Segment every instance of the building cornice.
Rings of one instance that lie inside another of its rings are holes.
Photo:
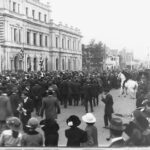
[[[13,18],[27,23],[40,27],[43,27],[49,29],[49,25],[47,22],[47,26],[45,25],[41,25],[40,23],[36,23],[26,19],[17,17],[17,16],[6,13],[0,13],[0,15],[1,15],[5,17]]]
[[[41,50],[41,49],[33,48],[24,47],[20,46],[11,46],[2,44],[1,47],[8,48],[12,48],[16,49],[14,48],[19,49],[23,48],[24,50],[31,51],[35,51],[44,53],[42,52],[55,53],[69,54],[78,55],[82,56],[82,53],[75,53],[64,51],[48,50],[44,50],[42,49],[42,51]],[[50,47],[49,49],[51,49]]]
[[[58,27],[50,26],[50,29],[53,30],[58,30],[60,33],[60,31],[74,35],[78,36],[78,37],[82,38],[83,36],[79,34],[74,32],[75,31],[69,31]]]

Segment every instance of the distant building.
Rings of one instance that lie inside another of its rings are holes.
[[[109,70],[118,69],[119,67],[119,59],[118,50],[113,50],[109,49],[111,50],[107,51],[105,62],[105,69]]]
[[[37,0],[0,0],[0,72],[7,70],[15,71],[19,70],[30,71],[38,71],[42,69],[47,71],[58,70],[82,70],[82,60],[81,39],[82,37],[79,29],[60,24],[56,25],[51,18],[51,12],[49,4],[45,5]]]
[[[127,52],[124,48],[123,50],[119,52],[120,62],[120,66],[122,69],[127,67],[128,68],[132,70],[134,66],[134,57],[133,52]]]

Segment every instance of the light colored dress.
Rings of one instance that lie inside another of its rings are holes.
[[[21,143],[22,135],[20,132],[17,138],[14,138],[12,135],[12,130],[4,130],[1,135],[0,138],[0,146],[8,147],[12,147],[21,146]]]

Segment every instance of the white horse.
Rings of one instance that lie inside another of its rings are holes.
[[[119,96],[123,95],[124,93],[125,95],[124,94],[125,98],[127,94],[128,96],[128,92],[130,94],[131,98],[135,98],[136,97],[136,93],[138,88],[138,84],[137,81],[135,81],[131,79],[129,79],[125,84],[123,88],[123,84],[126,79],[125,75],[121,72],[118,74],[118,78],[120,78],[121,82],[120,95]]]

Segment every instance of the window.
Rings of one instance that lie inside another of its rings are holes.
[[[15,27],[14,32],[14,41],[17,42],[17,29]]]
[[[18,13],[20,13],[20,4],[18,4]]]
[[[39,11],[39,21],[41,21],[41,13]]]
[[[36,45],[36,33],[33,33],[33,44]]]
[[[21,30],[19,28],[19,43],[21,43]]]
[[[64,49],[65,48],[64,45],[64,39],[62,39],[62,48]]]
[[[40,34],[40,46],[42,46],[42,34]]]
[[[45,45],[47,48],[48,44],[48,38],[49,37],[45,36]]]
[[[26,16],[28,16],[28,7],[26,7]]]
[[[13,11],[16,12],[16,2],[13,2]]]
[[[63,58],[62,61],[62,70],[65,70],[65,63]]]
[[[35,17],[35,10],[32,10],[32,16],[34,20]]]
[[[11,41],[15,40],[14,39],[13,36],[14,38],[13,33],[13,27],[11,27]]]
[[[27,31],[27,44],[30,44],[30,33],[31,32]]]
[[[73,50],[75,50],[75,41],[73,41]]]
[[[70,49],[70,40],[68,40],[68,49]]]
[[[56,60],[56,70],[58,70],[58,57]]]
[[[44,17],[44,21],[47,22],[47,15],[45,13]]]
[[[58,48],[58,37],[56,37],[56,48]]]

